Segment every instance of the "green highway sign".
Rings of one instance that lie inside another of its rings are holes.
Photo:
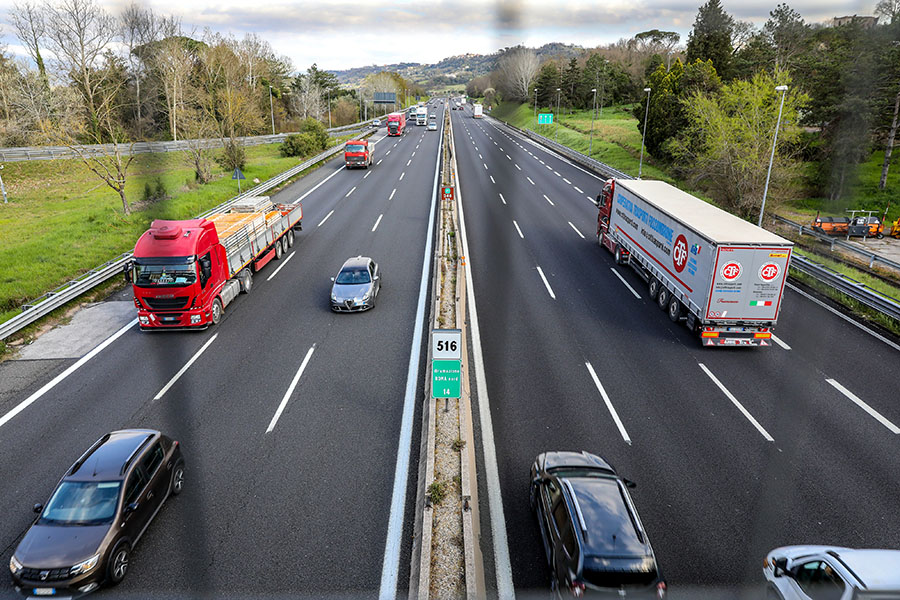
[[[553,113],[539,113],[538,116],[538,124],[553,124]]]
[[[432,398],[460,398],[461,394],[461,360],[432,360]]]

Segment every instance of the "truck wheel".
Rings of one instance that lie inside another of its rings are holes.
[[[884,235],[882,232],[880,232],[876,234],[876,238],[879,239],[883,239]]]
[[[292,248],[294,244],[294,235],[293,230],[289,230],[287,236],[287,246],[288,248]]]
[[[275,253],[276,260],[282,258],[284,251],[282,243],[282,237],[275,241]]]
[[[668,307],[668,314],[671,321],[676,323],[680,321],[682,314],[683,310],[681,302],[677,298],[673,297],[669,300]]]
[[[602,247],[603,247],[603,238],[602,233],[598,233],[597,236],[597,241],[599,246]]]
[[[211,311],[211,316],[213,325],[217,325],[220,321],[223,313],[223,309],[222,304],[220,299],[216,298],[213,303]]]
[[[240,279],[241,289],[242,292],[248,294],[250,293],[252,286],[252,274],[249,269],[244,269],[241,273]]]
[[[661,287],[659,282],[656,278],[651,275],[648,284],[648,293],[651,301],[655,301],[659,293]]]
[[[666,289],[660,285],[660,289],[657,296],[657,304],[662,310],[666,310],[667,308],[670,295],[667,289]]]
[[[624,265],[628,262],[628,258],[623,258],[622,254],[622,250],[620,246],[616,245],[615,251],[614,255],[616,264],[620,265]]]

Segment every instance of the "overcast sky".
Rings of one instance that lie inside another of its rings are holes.
[[[502,2],[402,0],[379,1],[281,0],[151,0],[143,3],[159,13],[179,15],[186,29],[201,34],[205,27],[240,37],[246,32],[255,32],[270,42],[277,53],[288,56],[297,70],[304,70],[313,63],[326,70],[402,62],[434,63],[448,56],[470,53],[491,53],[502,47],[523,44],[535,47],[552,41],[592,47],[653,28],[680,32],[684,44],[702,0],[508,0]],[[795,0],[788,3],[809,22],[819,22],[847,14],[871,15],[876,0]],[[736,18],[761,25],[780,0],[723,0],[723,7]],[[8,24],[8,10],[14,0],[1,0],[4,41],[15,55],[23,53]],[[98,0],[112,12],[119,13],[128,0]]]

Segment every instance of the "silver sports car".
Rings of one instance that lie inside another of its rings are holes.
[[[332,278],[331,309],[336,312],[353,312],[364,311],[374,307],[375,301],[381,286],[379,266],[369,257],[358,256],[345,261],[337,276]]]

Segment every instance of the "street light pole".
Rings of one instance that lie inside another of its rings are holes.
[[[763,220],[768,188],[772,169],[780,122],[782,116],[783,106],[788,86],[784,85],[776,86],[775,90],[783,92],[780,104],[779,113],[775,131],[773,139],[773,143],[764,191],[761,209],[759,217],[758,226],[762,227]]]
[[[535,88],[534,91],[534,115],[533,130],[537,131],[536,130],[536,98],[537,88]]]
[[[593,92],[592,111],[592,116],[590,136],[589,147],[589,157],[592,153],[592,138],[593,134],[594,118],[596,111],[597,93],[597,89],[593,88],[591,91]]]
[[[644,152],[645,139],[646,135],[647,124],[649,113],[649,104],[651,88],[647,87],[643,91],[647,93],[647,101],[645,113],[645,121],[643,129],[641,151],[639,167],[639,172],[638,179],[641,179],[642,171],[642,164]]]
[[[327,91],[328,105],[329,126],[329,130],[332,126],[331,110],[330,95],[330,90]]]
[[[599,103],[599,116],[602,116],[602,110],[605,88],[605,73],[606,65],[608,65],[609,61],[608,59],[604,59],[603,64],[604,78],[602,81],[600,96]],[[598,80],[599,78],[599,72],[598,74]]]
[[[556,120],[555,137],[558,144],[558,136],[559,118],[560,102],[561,90],[560,88],[556,88],[558,95]]]
[[[272,135],[275,135],[274,114],[272,94],[273,95],[272,85],[269,85],[270,99],[270,113],[271,117]]]

